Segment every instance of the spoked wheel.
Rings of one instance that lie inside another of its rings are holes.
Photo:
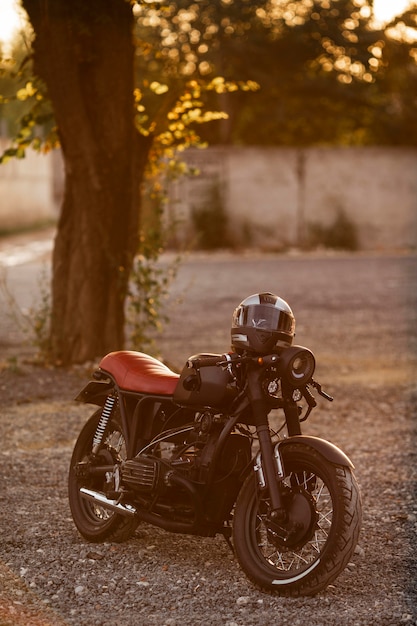
[[[315,450],[304,445],[288,444],[282,450],[285,472],[284,487],[284,503],[287,518],[283,521],[271,517],[270,503],[268,496],[259,491],[254,476],[249,476],[242,488],[235,509],[233,531],[234,545],[239,562],[249,579],[262,589],[289,596],[312,595],[323,589],[339,575],[349,561],[358,540],[361,518],[361,503],[359,489],[354,476],[348,467],[331,464]]]
[[[94,473],[94,465],[112,467],[117,467],[126,457],[126,445],[122,430],[116,419],[111,419],[108,425],[101,449],[91,465],[92,442],[102,411],[98,410],[87,422],[81,432],[75,445],[70,466],[68,487],[70,508],[74,522],[82,536],[92,542],[110,541],[121,542],[127,540],[134,532],[138,524],[137,518],[133,516],[125,516],[110,510],[98,502],[91,501],[82,496],[80,489],[83,487],[104,495],[115,486],[117,479],[117,471]]]

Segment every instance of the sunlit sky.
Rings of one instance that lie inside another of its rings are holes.
[[[16,30],[18,30],[22,22],[22,18],[18,14],[15,6],[19,4],[14,0],[0,0],[0,41],[7,42]],[[385,22],[396,15],[403,12],[410,0],[374,0],[374,11],[375,17],[378,21]]]

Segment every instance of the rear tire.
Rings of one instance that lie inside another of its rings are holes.
[[[335,465],[329,462],[315,450],[298,444],[286,444],[282,451],[285,474],[284,483],[287,487],[285,499],[287,514],[292,524],[292,534],[286,535],[278,525],[270,522],[267,517],[270,507],[269,496],[259,490],[254,475],[249,476],[243,485],[236,504],[233,528],[233,537],[236,554],[242,568],[250,580],[263,590],[287,596],[313,595],[326,587],[343,571],[353,554],[359,535],[361,519],[361,502],[359,489],[354,476],[349,467]]]
[[[68,484],[69,504],[74,522],[81,535],[90,542],[101,542],[105,541],[122,542],[130,538],[138,525],[137,517],[123,515],[113,512],[97,503],[92,502],[82,497],[80,487],[85,487],[105,494],[105,475],[81,477],[77,475],[76,468],[78,463],[87,461],[92,450],[92,442],[101,414],[101,410],[97,410],[90,418],[81,431],[75,445],[71,460]],[[103,458],[103,463],[108,465],[120,463],[126,459],[126,446],[124,437],[116,415],[116,419],[110,418],[98,456]]]

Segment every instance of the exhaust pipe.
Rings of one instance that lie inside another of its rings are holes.
[[[83,498],[87,500],[92,501],[99,505],[112,511],[126,516],[132,516],[137,513],[136,508],[131,505],[127,504],[123,504],[115,500],[109,499],[101,493],[91,490],[84,488],[80,488],[80,493]]]
[[[164,518],[160,515],[141,509],[137,510],[134,506],[127,504],[122,504],[116,500],[108,499],[104,494],[85,488],[79,488],[80,495],[85,499],[121,515],[130,516],[137,515],[141,521],[151,524],[170,532],[185,534],[200,534],[199,526],[197,524],[198,520],[194,520],[190,523],[177,521]],[[211,531],[202,536],[214,536],[215,532]],[[177,481],[184,486],[181,479]]]

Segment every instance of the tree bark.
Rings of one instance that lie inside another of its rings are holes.
[[[35,32],[34,49],[35,73],[45,81],[53,107],[65,163],[65,191],[53,255],[51,342],[52,357],[63,365],[90,360],[124,345],[124,305],[133,258],[137,249],[140,194],[140,188],[149,148],[149,140],[141,136],[134,128],[134,71],[133,16],[130,4],[123,0],[22,0]]]

